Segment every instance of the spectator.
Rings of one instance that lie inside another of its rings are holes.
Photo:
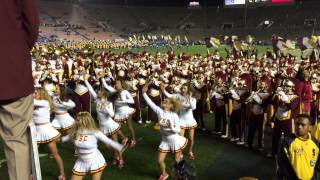
[[[38,34],[39,19],[36,0],[6,0],[1,2],[0,9],[0,22],[1,26],[0,41],[0,52],[1,56],[0,65],[0,81],[1,85],[0,92],[0,134],[4,144],[4,150],[7,161],[8,171],[10,180],[27,180],[31,171],[30,145],[28,139],[27,128],[32,118],[33,110],[33,101],[32,94],[34,90],[31,66],[31,62],[30,51],[36,41]],[[5,177],[0,177],[5,179]]]

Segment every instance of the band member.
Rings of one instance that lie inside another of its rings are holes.
[[[121,155],[126,148],[125,144],[124,146],[110,139],[105,135],[96,127],[95,122],[89,112],[81,112],[77,114],[75,126],[70,130],[70,135],[62,137],[62,143],[67,141],[72,140],[79,154],[78,158],[76,161],[72,171],[72,175],[71,180],[81,180],[87,174],[92,174],[92,179],[96,180],[100,180],[102,175],[103,171],[107,165],[105,160],[98,148],[98,141],[103,142],[106,146],[110,147],[115,150]]]
[[[258,90],[256,91],[252,91],[251,96],[247,98],[246,103],[250,103],[252,104],[251,109],[251,114],[249,122],[248,136],[247,145],[250,148],[252,148],[253,141],[256,130],[258,130],[258,146],[259,150],[262,150],[264,145],[263,142],[263,138],[264,124],[266,123],[267,119],[267,106],[270,98],[269,86],[270,88],[270,81],[268,77],[265,76],[264,75],[258,83]]]
[[[114,120],[119,123],[124,123],[126,120],[132,137],[130,144],[131,147],[135,146],[137,142],[136,141],[135,133],[132,122],[132,115],[133,115],[135,111],[133,108],[129,107],[129,104],[134,104],[134,100],[131,95],[128,91],[123,89],[122,82],[123,81],[117,80],[115,82],[115,88],[112,87],[108,85],[104,79],[105,78],[102,78],[102,82],[105,89],[106,89],[114,95],[114,99],[115,113]]]
[[[273,156],[276,154],[278,147],[279,140],[282,133],[284,133],[285,136],[290,135],[293,131],[293,119],[298,115],[299,111],[299,99],[297,95],[295,95],[293,90],[294,86],[293,82],[289,80],[286,80],[284,84],[285,86],[283,90],[281,87],[277,89],[277,91],[274,96],[273,95],[272,101],[275,111],[273,119],[274,125],[274,127],[272,137],[272,151],[271,155]]]
[[[57,145],[56,147],[56,142],[60,137],[60,133],[54,128],[53,127],[50,122],[50,115],[53,110],[54,110],[54,106],[51,98],[46,91],[42,88],[37,88],[34,94],[34,103],[35,109],[33,115],[33,121],[36,127],[37,134],[36,138],[38,144],[47,144],[49,148],[50,152],[50,154],[55,160],[59,169],[60,175],[58,178],[60,180],[66,180],[64,169],[64,164],[62,159],[58,152]]]
[[[128,140],[128,138],[124,136],[120,130],[121,129],[121,125],[113,120],[114,114],[113,106],[112,102],[108,101],[106,91],[99,89],[97,94],[94,90],[90,84],[86,79],[85,83],[88,88],[91,95],[95,101],[96,104],[97,118],[99,125],[100,130],[107,136],[111,136],[112,140],[116,142],[118,142],[118,135],[122,136],[122,138],[125,145]],[[117,150],[114,153],[114,159],[112,163],[112,164],[117,165],[120,169],[124,167],[124,163],[125,163],[123,159],[122,154],[119,154]]]
[[[244,129],[242,125],[244,120],[243,119],[245,115],[245,104],[244,104],[247,97],[247,93],[248,93],[246,85],[246,81],[241,79],[238,77],[236,77],[233,83],[235,89],[230,88],[230,92],[232,101],[232,110],[230,118],[230,127],[232,139],[231,137],[230,141],[233,142],[237,142],[237,144],[242,145],[244,144],[244,140],[242,138],[244,131]]]
[[[158,161],[159,166],[161,173],[159,180],[163,180],[168,179],[169,175],[166,170],[165,159],[168,153],[173,153],[176,163],[180,162],[182,157],[181,155],[182,150],[186,147],[188,143],[188,139],[180,135],[179,136],[180,130],[180,121],[178,116],[176,113],[180,110],[179,106],[180,106],[178,101],[168,98],[164,99],[163,103],[161,108],[154,103],[148,96],[146,93],[148,90],[148,86],[145,86],[142,90],[144,99],[152,110],[158,115],[158,118],[162,140],[159,146]]]
[[[194,141],[194,131],[197,126],[197,123],[193,116],[193,112],[196,108],[196,99],[193,97],[191,92],[187,84],[183,84],[181,87],[181,91],[180,89],[181,94],[171,94],[166,91],[164,85],[161,85],[161,89],[163,93],[164,93],[166,97],[175,99],[176,100],[181,102],[182,106],[179,112],[180,126],[181,128],[180,135],[183,136],[185,135],[185,131],[188,134],[189,146],[188,150],[188,154],[187,154],[190,159],[194,159],[193,149]]]
[[[161,91],[160,86],[161,82],[158,80],[159,76],[157,72],[154,72],[151,76],[149,86],[149,90],[148,94],[153,102],[158,106],[162,105],[161,104]],[[146,123],[151,123],[151,120],[156,120],[156,115],[148,105],[148,107],[147,118]],[[156,123],[155,129],[159,129],[158,125]]]
[[[320,84],[318,80],[318,76],[315,72],[312,76],[312,78],[311,83],[313,92],[313,96],[311,104],[311,110],[310,114],[311,118],[311,125],[316,125],[318,122],[318,116],[320,109]]]
[[[205,78],[203,75],[199,75],[197,80],[193,82],[192,86],[194,95],[197,101],[196,108],[194,111],[195,118],[198,124],[199,124],[199,128],[201,128],[202,132],[206,130],[204,122],[205,104],[206,106],[208,88],[206,84],[205,83]]]
[[[55,95],[53,99],[53,101],[55,108],[55,114],[54,119],[52,122],[52,126],[62,133],[62,134],[66,133],[66,131],[70,129],[74,123],[74,118],[69,115],[68,110],[70,110],[74,108],[75,107],[75,103],[67,97],[67,90],[65,85],[61,85],[56,87]]]
[[[141,110],[140,105],[140,101],[139,90],[137,86],[139,85],[139,80],[138,80],[134,77],[136,76],[134,70],[132,69],[131,68],[128,72],[128,78],[130,78],[126,82],[129,86],[129,91],[131,94],[135,102],[134,103],[134,107],[136,111],[135,112],[135,118],[137,121],[137,122],[141,124],[142,123]]]
[[[75,103],[76,104],[75,109],[75,114],[80,113],[78,112],[84,111],[91,112],[91,103],[90,105],[91,99],[90,94],[87,87],[85,85],[83,77],[79,73],[78,77],[75,82],[76,84],[74,90],[73,89],[72,99]],[[83,73],[82,71],[81,73]]]
[[[222,138],[226,138],[228,137],[227,126],[228,103],[228,96],[226,84],[226,77],[223,77],[223,75],[217,75],[220,73],[216,73],[217,80],[218,82],[216,83],[211,95],[211,96],[213,100],[213,109],[215,113],[214,119],[215,117],[214,129],[212,133],[218,135],[222,134],[221,136]]]

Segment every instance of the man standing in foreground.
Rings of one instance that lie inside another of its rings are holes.
[[[289,179],[296,180],[294,179],[311,180],[318,180],[320,176],[319,142],[309,133],[310,129],[310,115],[302,114],[298,116],[296,121],[295,130],[296,134],[292,134],[291,136],[282,139],[278,153],[277,158],[277,167],[278,165],[277,174],[277,179]]]
[[[36,0],[0,0],[0,23],[1,27],[0,38],[0,82],[1,86],[0,91],[0,135],[4,142],[4,149],[7,162],[10,180],[24,180],[28,179],[31,172],[30,144],[28,138],[27,128],[32,117],[33,109],[33,101],[32,94],[34,90],[32,75],[30,51],[36,41],[38,34],[39,18],[37,4]]]

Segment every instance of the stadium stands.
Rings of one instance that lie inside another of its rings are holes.
[[[299,3],[290,6],[252,7],[248,8],[246,12],[244,8],[203,7],[205,10],[191,10],[186,7],[143,7],[121,6],[111,6],[99,4],[76,4],[63,2],[41,1],[41,7],[42,35],[50,32],[56,32],[55,36],[59,39],[75,40],[88,39],[115,39],[121,37],[126,37],[132,34],[165,34],[170,33],[173,35],[186,35],[191,39],[201,39],[205,36],[220,35],[227,35],[236,34],[240,36],[251,34],[260,39],[268,40],[274,32],[285,37],[292,38],[309,35],[319,30],[319,25],[312,26],[306,26],[304,22],[309,19],[313,20],[319,18],[320,16],[317,12],[318,2],[303,3]],[[260,23],[267,20],[274,22],[271,26],[267,28],[258,27]],[[232,28],[222,28],[224,23],[232,24]],[[171,18],[166,18],[169,13]],[[303,14],[299,13],[303,9]]]

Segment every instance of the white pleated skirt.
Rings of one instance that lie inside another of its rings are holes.
[[[72,171],[73,173],[74,174],[80,176],[84,176],[87,174],[93,174],[98,173],[102,171],[106,168],[107,164],[103,156],[99,150],[96,151],[96,152],[89,154],[85,155],[81,155],[81,153],[76,161]]]
[[[135,109],[128,106],[123,106],[118,108],[117,108],[115,113],[114,120],[117,122],[123,122],[127,120],[131,115],[135,113]]]
[[[162,136],[162,140],[159,146],[159,151],[163,153],[176,153],[180,152],[186,147],[188,143],[188,139],[184,137],[179,135],[180,134],[173,134],[168,136],[164,135]]]
[[[53,121],[52,122],[52,126],[56,129],[61,131],[65,131],[69,129],[73,126],[75,122],[74,118],[69,115],[69,113],[66,113],[62,115],[55,115],[55,117]]]
[[[46,144],[56,140],[60,137],[60,133],[53,127],[51,123],[47,123],[47,124],[40,125],[36,125],[36,139],[38,144]]]

